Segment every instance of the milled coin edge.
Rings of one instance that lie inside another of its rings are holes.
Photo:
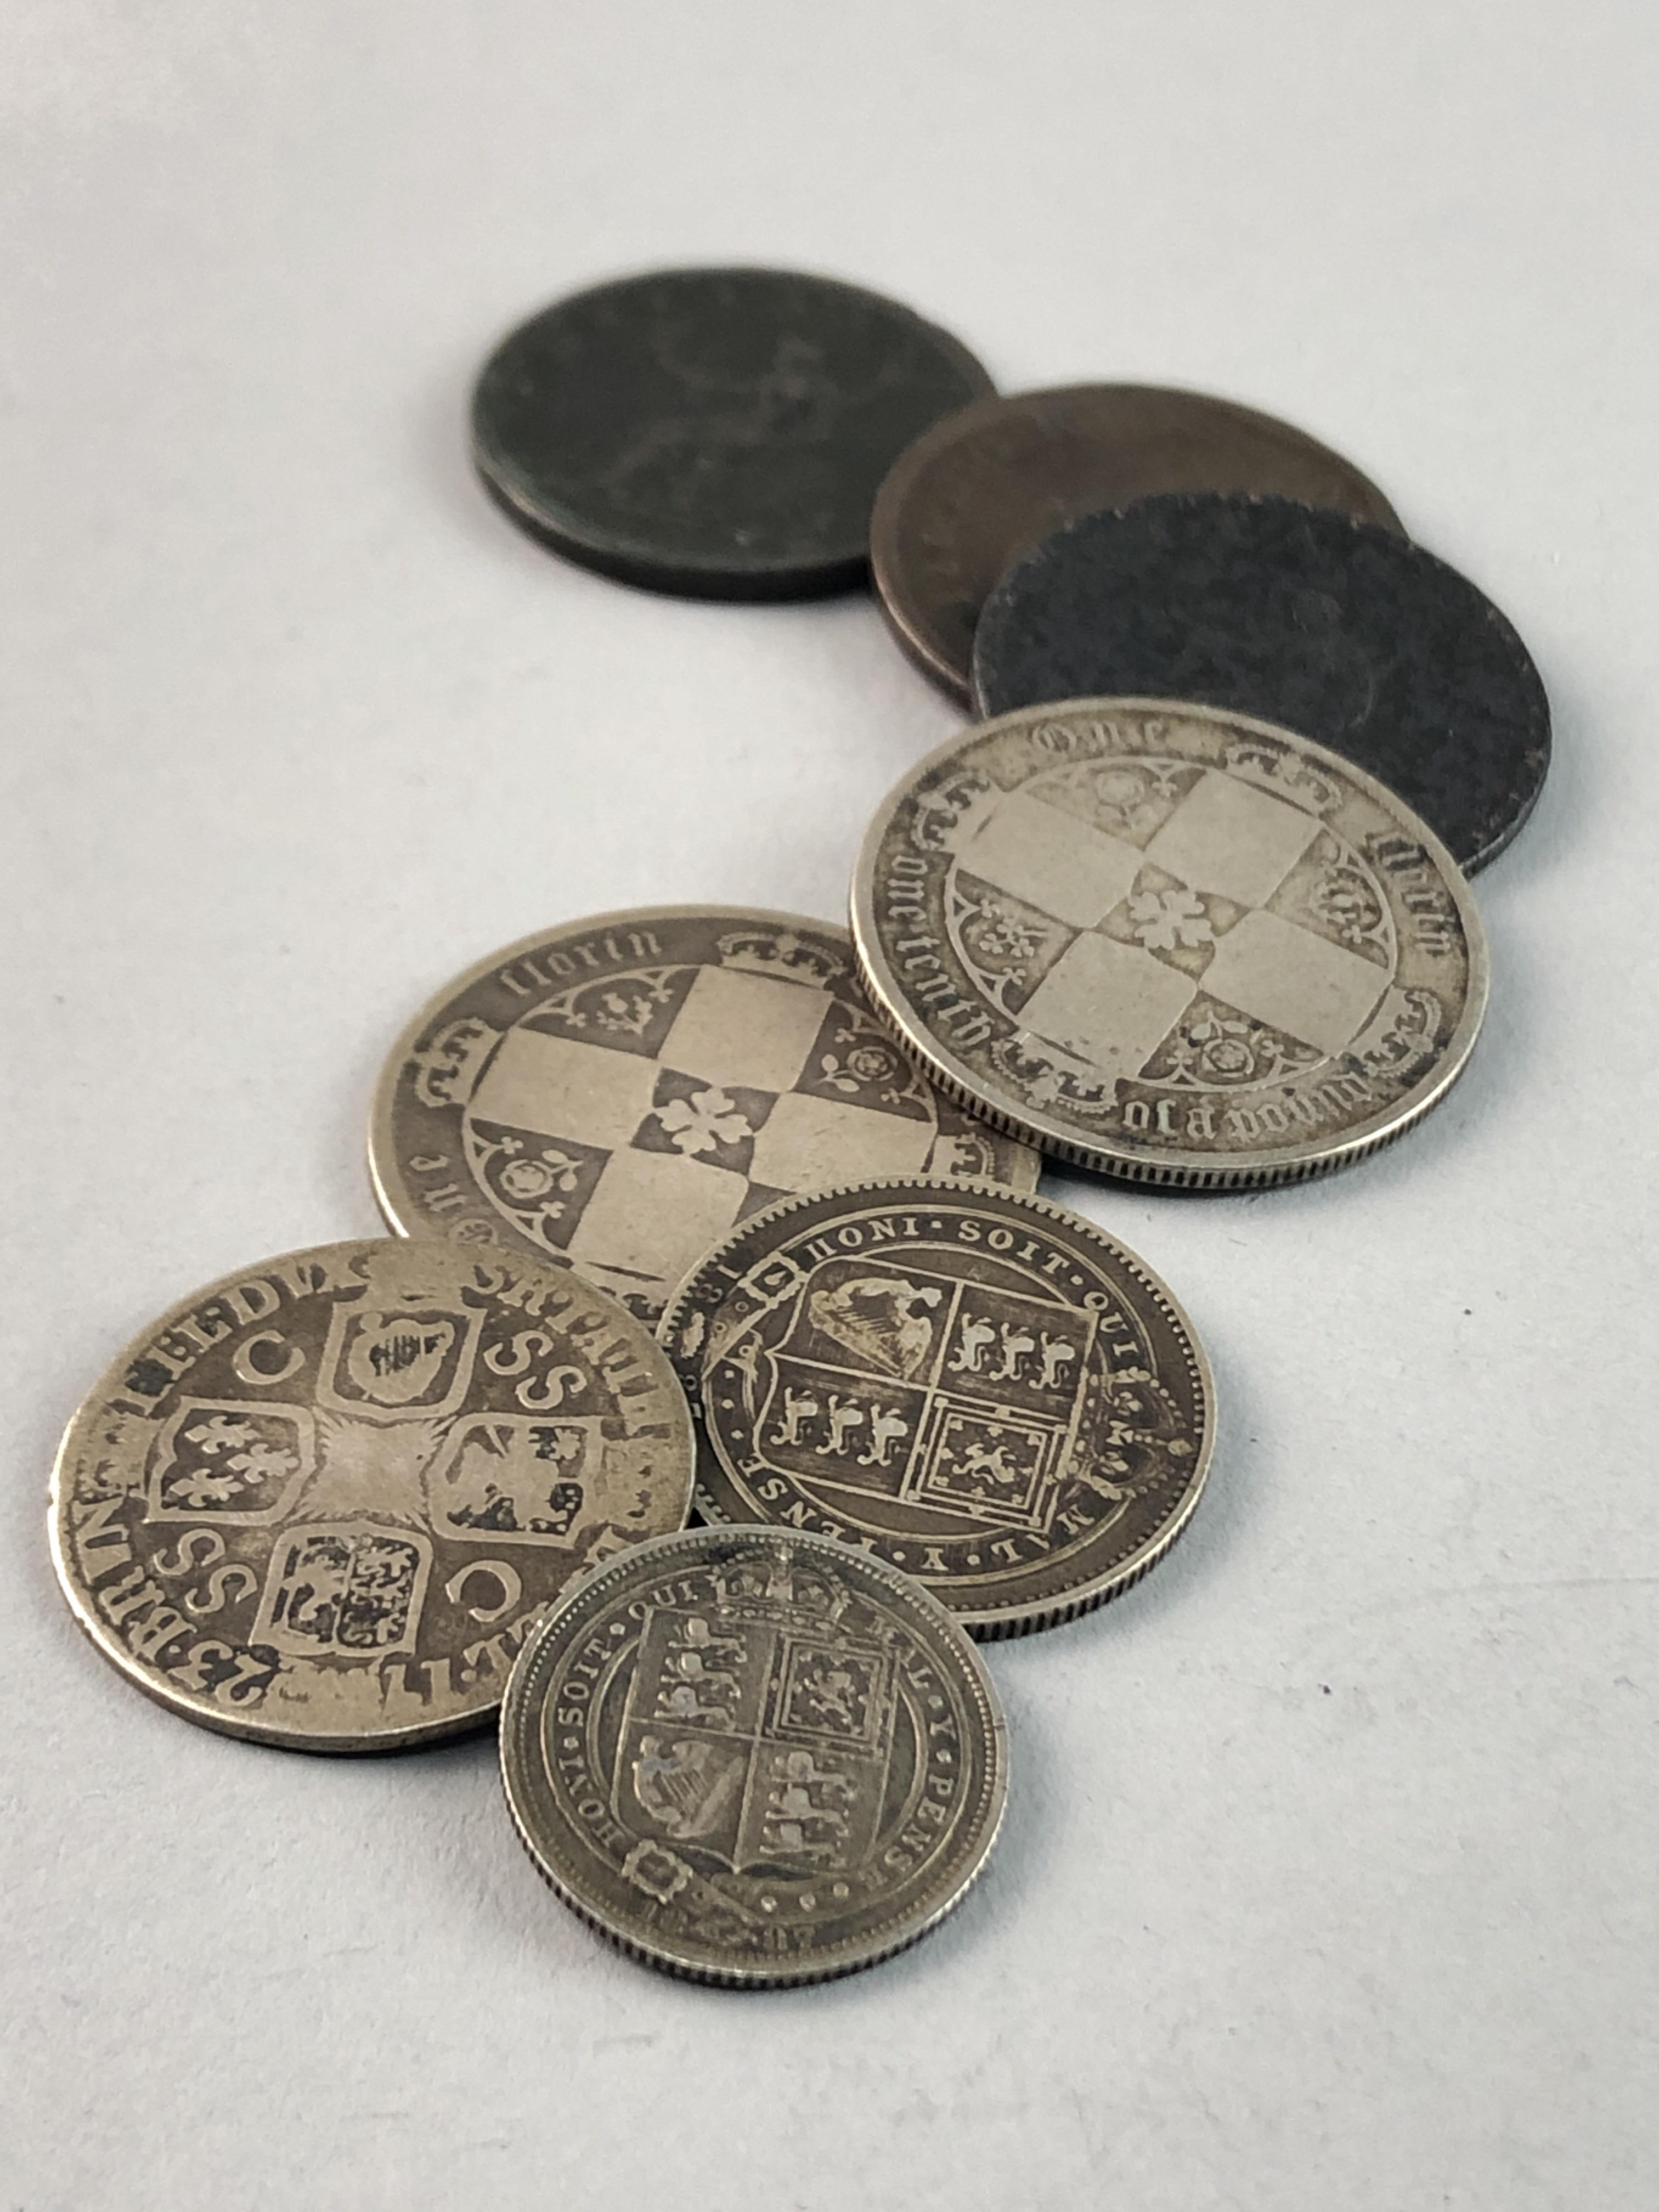
[[[1010,1765],[1006,1717],[992,1676],[962,1626],[918,1581],[884,1561],[864,1556],[866,1569],[900,1585],[903,1597],[935,1618],[977,1698],[987,1725],[987,1774],[977,1814],[984,1834],[971,1864],[957,1887],[918,1923],[905,1920],[890,1942],[881,1934],[868,1936],[848,1956],[838,1948],[820,1965],[738,1966],[677,1953],[620,1928],[557,1869],[532,1833],[515,1788],[515,1759],[533,1780],[537,1729],[530,1679],[538,1655],[555,1633],[562,1614],[582,1599],[618,1559],[599,1562],[547,1608],[520,1650],[502,1698],[499,1735],[500,1771],[509,1814],[522,1846],[544,1882],[574,1913],[610,1946],[654,1970],[701,1985],[744,1990],[781,1990],[836,1979],[882,1963],[922,1941],[961,1905],[988,1867],[1006,1819]],[[843,1554],[849,1549],[817,1534],[757,1522],[722,1524],[719,1533],[787,1540]],[[702,1532],[691,1528],[647,1540],[623,1554],[630,1561],[696,1538]]]
[[[725,1255],[758,1229],[769,1229],[793,1212],[852,1197],[917,1189],[959,1199],[964,1194],[995,1200],[1012,1199],[1021,1212],[1032,1209],[1106,1247],[1163,1306],[1182,1344],[1205,1408],[1200,1447],[1179,1510],[1124,1559],[1071,1588],[1048,1603],[957,1608],[920,1577],[912,1578],[975,1642],[1005,1641],[1065,1623],[1113,1601],[1132,1589],[1162,1560],[1188,1528],[1208,1482],[1218,1433],[1219,1413],[1213,1370],[1200,1336],[1186,1310],[1162,1277],[1137,1253],[1098,1224],[1049,1199],[977,1181],[916,1177],[872,1180],[788,1197],[749,1217],[690,1270],[677,1286],[657,1323],[657,1335],[678,1375],[682,1369],[669,1341],[706,1272],[725,1265]],[[726,1527],[755,1526],[782,1528],[783,1524],[737,1521],[721,1504],[705,1472],[711,1459],[727,1483],[738,1481],[687,1388],[696,1435],[693,1507],[708,1523]]]
[[[1044,702],[969,726],[926,754],[886,794],[871,819],[854,866],[849,907],[852,937],[866,992],[879,1017],[921,1073],[981,1119],[1055,1158],[1112,1178],[1154,1187],[1216,1193],[1302,1182],[1357,1164],[1402,1136],[1442,1101],[1468,1066],[1486,1012],[1490,986],[1489,950],[1485,927],[1465,873],[1439,837],[1389,787],[1351,761],[1285,726],[1188,701],[1127,695]],[[874,875],[881,842],[893,816],[924,775],[959,754],[1018,725],[1085,713],[1097,718],[1130,712],[1218,723],[1295,746],[1352,781],[1416,836],[1439,871],[1456,906],[1468,951],[1470,976],[1464,1007],[1431,1084],[1403,1109],[1362,1121],[1340,1139],[1301,1152],[1231,1154],[1221,1166],[1214,1155],[1169,1151],[1146,1157],[1087,1143],[1072,1126],[992,1096],[971,1069],[947,1055],[912,1017],[882,950],[874,910]]]

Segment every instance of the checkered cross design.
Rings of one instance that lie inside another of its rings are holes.
[[[739,1219],[776,1197],[850,1182],[927,1172],[939,1132],[930,1095],[869,1014],[818,985],[708,963],[634,970],[546,1003],[504,1036],[471,1099],[465,1115],[469,1158],[482,1186],[516,1226],[607,1285],[651,1306]]]
[[[1324,830],[1319,817],[1233,775],[1209,769],[1171,796],[1150,836],[1144,811],[1134,822],[1140,843],[1022,788],[1005,796],[957,850],[957,886],[971,913],[1019,925],[1042,945],[1023,965],[1023,1000],[1006,991],[1002,1002],[1029,1031],[1114,1079],[1159,1079],[1164,1052],[1200,1018],[1237,1021],[1276,1042],[1283,1065],[1304,1067],[1347,1048],[1371,1016],[1393,979],[1389,956],[1376,935],[1331,922],[1321,911],[1317,892],[1329,869],[1315,848]],[[963,875],[1019,903],[1012,910],[976,894]]]

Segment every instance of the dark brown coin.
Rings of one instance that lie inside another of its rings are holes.
[[[915,1581],[866,1554],[809,1533],[753,1527],[701,1529],[642,1545],[587,1577],[527,1642],[503,1705],[501,1755],[508,1804],[525,1844],[548,1881],[588,1922],[635,1957],[673,1973],[732,1987],[773,1987],[828,1978],[872,1964],[920,1938],[959,1901],[984,1864],[1000,1824],[1006,1784],[1006,1726],[988,1673],[960,1630]]]
[[[1214,1434],[1214,1392],[1202,1349],[1167,1287],[1128,1249],[1063,1207],[986,1187],[900,1181],[862,1185],[774,1206],[730,1236],[682,1285],[658,1329],[701,1419],[696,1504],[708,1519],[774,1522],[839,1538],[915,1576],[975,1635],[1005,1637],[1060,1622],[1121,1593],[1158,1560],[1187,1525],[1205,1481]]]
[[[1401,531],[1398,517],[1378,488],[1341,456],[1286,422],[1226,400],[1164,387],[1103,383],[977,400],[936,425],[902,453],[882,485],[872,519],[871,566],[884,611],[902,647],[925,672],[964,701],[969,696],[973,634],[985,600],[1006,568],[1038,540],[1072,520],[1155,494],[1206,491],[1280,495]]]
[[[556,303],[507,337],[483,369],[472,404],[474,459],[487,486],[517,521],[570,558],[641,586],[699,596],[759,600],[854,588],[866,575],[870,511],[882,477],[903,447],[939,417],[991,390],[985,370],[954,338],[896,303],[853,286],[799,273],[761,269],[678,269],[609,283]]]
[[[486,1723],[499,1706],[514,1658],[544,1606],[613,1551],[682,1525],[689,1508],[692,1435],[685,1401],[659,1348],[634,1318],[576,1277],[506,1254],[376,1239],[286,1254],[211,1285],[163,1316],[119,1357],[68,1426],[54,1473],[50,1538],[62,1587],[80,1623],[106,1658],[145,1692],[190,1720],[251,1740],[313,1751],[369,1752],[419,1744]]]
[[[1009,570],[988,599],[975,637],[973,683],[981,713],[995,717],[1042,702],[1108,697],[1166,698],[1259,718],[1328,747],[1389,786],[1435,832],[1465,872],[1480,869],[1503,850],[1528,817],[1541,790],[1552,745],[1548,704],[1538,672],[1510,623],[1471,581],[1430,553],[1376,526],[1285,500],[1202,496],[1147,498],[1123,513],[1092,515],[1044,538]]]

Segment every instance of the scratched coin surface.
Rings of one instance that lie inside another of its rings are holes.
[[[781,1195],[881,1174],[947,1173],[1034,1188],[1038,1155],[941,1096],[904,1058],[865,998],[846,931],[802,917],[741,908],[657,908],[589,917],[507,947],[448,985],[407,1029],[389,1057],[375,1096],[370,1163],[383,1212],[399,1231],[498,1247],[577,1269],[651,1321],[684,1272],[740,1219]]]
[[[1150,495],[1182,492],[1271,493],[1333,508],[1400,532],[1399,520],[1382,493],[1348,460],[1291,425],[1245,406],[1191,391],[1125,384],[1093,384],[988,398],[962,409],[924,434],[903,453],[882,484],[872,517],[872,576],[898,642],[923,671],[964,701],[969,698],[974,632],[987,597],[1012,562],[1051,531],[1099,510],[1120,508]]]
[[[1052,1625],[1117,1595],[1158,1561],[1187,1525],[1205,1481],[1214,1433],[1214,1386],[1192,1327],[1164,1285],[1133,1253],[1075,1214],[1040,1200],[983,1188],[903,1180],[783,1202],[745,1225],[708,1257],[681,1287],[659,1328],[699,1418],[696,1505],[708,1519],[801,1527],[858,1546],[918,1578],[975,1635],[1005,1636]]]
[[[957,341],[902,306],[859,288],[798,272],[759,269],[674,269],[609,283],[556,303],[508,335],[483,368],[473,402],[473,455],[486,485],[515,520],[568,556],[635,583],[671,592],[732,599],[785,597],[853,588],[866,576],[871,507],[884,474],[904,446],[942,415],[991,390],[987,373]]]
[[[975,638],[973,690],[981,713],[994,716],[1048,700],[1102,696],[1160,696],[1266,718],[1328,745],[1397,792],[1470,872],[1486,866],[1516,836],[1540,796],[1552,752],[1549,706],[1538,671],[1510,623],[1473,582],[1425,550],[1372,525],[1277,497],[1167,496],[1145,499],[1121,514],[1097,514],[1053,532],[1017,561],[988,598]]]
[[[137,1686],[190,1720],[245,1738],[311,1751],[367,1752],[416,1745],[484,1723],[497,1709],[515,1656],[542,1608],[581,1572],[628,1544],[681,1527],[689,1511],[692,1438],[686,1401],[659,1347],[631,1316],[573,1276],[505,1254],[388,1239],[335,1244],[270,1259],[210,1285],[167,1313],[124,1352],[68,1425],[53,1476],[49,1535],[70,1608],[99,1649]]]
[[[995,1692],[972,1644],[917,1583],[875,1559],[809,1533],[750,1527],[698,1529],[644,1544],[599,1570],[547,1615],[523,1649],[502,1708],[501,1757],[507,1801],[526,1847],[550,1885],[588,1922],[642,1961],[704,1982],[762,1988],[823,1979],[875,1963],[920,1938],[958,1903],[983,1866],[998,1833],[1006,1788],[1006,1729]]]
[[[1480,917],[1458,867],[1430,830],[1386,787],[1327,749],[1249,716],[1165,700],[1070,701],[1005,715],[939,747],[887,797],[870,828],[854,878],[854,938],[873,999],[934,1080],[1046,1150],[1096,1169],[1150,1182],[1216,1189],[1301,1179],[1354,1161],[1405,1131],[1446,1093],[1472,1051],[1487,997],[1486,951]]]

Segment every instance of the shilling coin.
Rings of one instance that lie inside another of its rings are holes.
[[[406,1030],[388,1059],[375,1097],[370,1141],[371,1171],[387,1219],[404,1234],[447,1236],[575,1267],[651,1320],[687,1268],[741,1218],[781,1195],[881,1174],[947,1173],[1034,1188],[1038,1156],[940,1096],[909,1064],[868,1006],[844,930],[799,917],[748,909],[661,908],[589,917],[508,946],[448,985]]]
[[[744,269],[675,269],[604,284],[556,303],[508,335],[484,366],[473,398],[473,453],[486,485],[514,518],[566,556],[636,585],[730,599],[787,597],[853,588],[866,575],[870,509],[884,472],[906,444],[941,416],[992,389],[984,368],[951,337],[896,303],[850,285],[785,270]]]
[[[901,644],[926,673],[965,701],[969,696],[974,631],[987,597],[1010,565],[1042,538],[1070,521],[1154,494],[1182,492],[1273,493],[1337,510],[1399,532],[1399,520],[1381,491],[1346,459],[1289,424],[1242,405],[1189,391],[1125,384],[1091,384],[978,400],[934,426],[904,451],[881,486],[872,519],[871,566],[882,605]]]
[[[700,1417],[696,1505],[709,1520],[782,1523],[850,1542],[917,1577],[975,1635],[1006,1636],[1060,1622],[1121,1593],[1158,1560],[1186,1527],[1205,1481],[1214,1433],[1213,1384],[1191,1325],[1163,1283],[1137,1257],[1085,1220],[1038,1199],[940,1182],[892,1181],[787,1201],[756,1218],[710,1255],[679,1289],[659,1329]]]
[[[704,1982],[763,1988],[823,1979],[875,1963],[922,1936],[958,1903],[985,1863],[1000,1823],[1006,1784],[1006,1729],[994,1691],[971,1644],[921,1588],[878,1560],[808,1533],[745,1527],[698,1529],[644,1545],[594,1572],[540,1624],[516,1664],[503,1710],[501,1749],[508,1806],[531,1856],[562,1898],[605,1935],[647,1963]]]
[[[1325,747],[1242,714],[1161,700],[1067,701],[1000,717],[939,747],[888,796],[868,831],[854,884],[854,940],[876,1002],[934,1080],[1051,1153],[1139,1181],[1213,1189],[1297,1180],[1352,1162],[1401,1133],[1443,1097],[1468,1060],[1485,1010],[1488,969],[1483,930],[1466,883],[1443,845],[1390,790]]]
[[[543,1607],[580,1573],[625,1545],[681,1527],[689,1510],[692,1433],[684,1397],[659,1347],[631,1316],[570,1275],[506,1254],[387,1239],[334,1244],[271,1259],[207,1287],[164,1316],[123,1352],[69,1425],[54,1472],[49,1533],[59,1579],[79,1622],[106,1656],[149,1696],[203,1725],[255,1741],[314,1751],[368,1752],[427,1742],[485,1723],[498,1708],[514,1658]]]
[[[988,599],[975,638],[973,684],[981,713],[997,715],[1046,700],[1105,696],[1163,696],[1262,716],[1329,746],[1396,790],[1468,871],[1485,866],[1514,837],[1535,804],[1549,763],[1549,707],[1538,672],[1512,626],[1474,585],[1433,556],[1378,527],[1282,500],[1193,496],[1146,499],[1122,514],[1093,515],[1043,540],[1011,568]]]

